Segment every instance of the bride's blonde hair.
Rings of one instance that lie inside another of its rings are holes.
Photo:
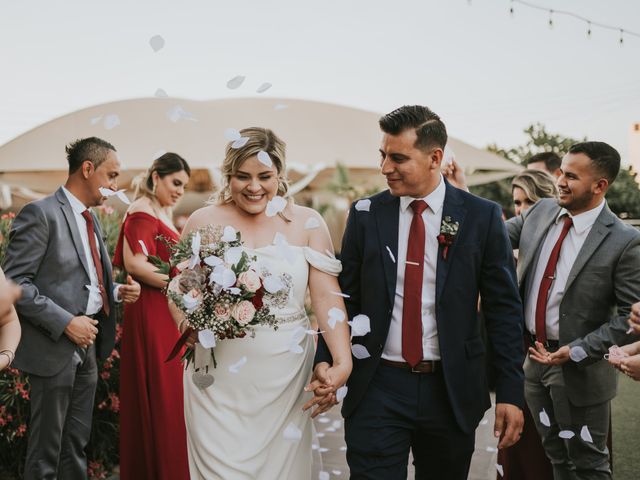
[[[285,154],[286,144],[270,129],[255,127],[251,127],[240,130],[241,137],[248,138],[247,144],[239,148],[232,148],[233,142],[229,142],[226,147],[224,160],[221,168],[222,178],[222,188],[218,193],[211,197],[208,203],[221,205],[232,202],[230,187],[230,180],[238,171],[246,159],[257,155],[261,150],[268,154],[277,170],[278,186],[277,195],[285,197],[289,188],[286,172]]]

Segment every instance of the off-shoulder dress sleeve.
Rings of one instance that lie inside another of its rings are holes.
[[[311,248],[312,247],[303,247],[305,257],[308,263],[320,271],[336,276],[342,271],[342,265],[340,261],[336,259]]]

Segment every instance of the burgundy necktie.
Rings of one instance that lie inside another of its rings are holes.
[[[86,222],[87,231],[91,254],[98,278],[98,284],[103,304],[104,313],[108,316],[109,314],[109,301],[103,282],[103,273],[102,264],[99,256],[95,237],[93,217],[88,209],[81,212]]]
[[[425,227],[422,214],[428,206],[424,200],[414,200],[410,205],[414,213],[409,232],[404,279],[403,315],[402,320],[402,357],[413,367],[423,360],[422,341],[422,291],[424,264],[425,240]]]
[[[564,224],[559,237],[551,252],[541,281],[536,304],[535,319],[535,329],[536,339],[543,344],[547,341],[546,328],[546,313],[549,291],[555,277],[556,268],[562,244],[570,229],[573,223],[572,218],[568,216],[563,219]]]

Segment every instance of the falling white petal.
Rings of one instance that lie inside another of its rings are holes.
[[[275,196],[267,202],[265,213],[266,217],[273,217],[284,210],[287,204],[287,200],[280,196]]]
[[[340,476],[342,473],[342,471],[340,470],[332,470],[332,473],[337,476]]]
[[[352,321],[348,322],[351,327],[351,337],[363,336],[367,334],[371,331],[370,320],[368,316],[361,314],[354,317]]]
[[[261,151],[258,152],[257,157],[258,161],[266,166],[266,167],[271,168],[273,165],[271,158],[267,152],[261,150]]]
[[[364,211],[369,212],[370,210],[371,200],[369,199],[361,199],[356,203],[355,208],[358,211]]]
[[[202,347],[207,348],[214,348],[216,345],[216,337],[214,332],[208,329],[204,330],[198,331],[198,340]]]
[[[330,480],[330,475],[328,472],[324,471],[320,471],[318,476],[318,480]]]
[[[232,143],[231,148],[236,149],[237,149],[241,148],[245,146],[249,140],[249,137],[240,137]]]
[[[227,268],[221,265],[214,268],[211,278],[215,283],[219,285],[224,289],[232,287],[236,282],[236,275],[233,270]]]
[[[103,116],[101,114],[100,116],[94,117],[90,119],[90,121],[91,125],[95,125],[99,123],[102,119]]]
[[[235,141],[241,138],[241,134],[240,133],[237,129],[233,128],[226,128],[224,132],[224,137],[229,141]]]
[[[187,293],[182,296],[183,304],[187,312],[187,313],[191,313],[196,310],[200,303],[200,299],[194,297],[188,293]]]
[[[391,259],[393,263],[396,263],[396,260],[394,255],[389,246],[386,246],[386,248]]]
[[[118,115],[114,114],[109,114],[111,115],[108,115],[104,118],[103,125],[105,129],[110,130],[114,128],[119,125],[121,124],[120,119]]]
[[[243,356],[236,362],[232,364],[228,367],[229,372],[235,374],[239,373],[240,368],[246,364],[247,362],[247,357]]]
[[[119,200],[128,205],[132,204],[131,203],[131,202],[127,196],[124,192],[126,192],[124,190],[120,190],[116,192],[115,195]]]
[[[155,93],[154,96],[158,98],[168,98],[168,94],[167,93],[164,89],[160,88],[158,88]]]
[[[634,332],[634,328],[632,327],[630,327],[626,332],[627,335],[632,333]]]
[[[331,294],[345,298],[350,298],[350,295],[342,293],[343,292],[330,291]]]
[[[165,41],[163,37],[159,35],[155,35],[150,38],[149,43],[154,52],[157,52],[163,48],[165,44]]]
[[[313,229],[319,228],[320,227],[320,223],[317,218],[313,217],[310,217],[306,220],[304,228],[308,230]]]
[[[184,110],[179,104],[175,106],[170,108],[166,113],[167,117],[171,122],[176,123],[181,120],[197,121],[197,118],[193,114],[189,112]]]
[[[284,430],[283,435],[284,440],[294,442],[299,442],[302,437],[302,433],[300,429],[295,425],[291,421]]]
[[[346,451],[347,449],[347,447],[345,446],[341,446],[340,449],[340,451]]]
[[[574,437],[575,435],[576,434],[572,431],[568,430],[563,430],[559,432],[559,437],[563,439],[570,439]]]
[[[580,435],[581,439],[585,442],[593,443],[593,440],[587,425],[584,425],[581,430]]]
[[[244,81],[245,80],[245,76],[239,75],[234,77],[227,82],[227,88],[232,89],[236,89],[240,87]]]
[[[277,103],[279,104],[274,105],[274,110],[278,111],[286,109],[289,107],[287,104]]]
[[[232,265],[236,265],[241,259],[243,251],[242,252],[242,247],[230,247],[225,253],[225,257],[224,259],[226,263]]]
[[[272,84],[268,82],[264,82],[266,83],[261,84],[256,91],[258,94],[263,93],[268,90],[272,87]]]
[[[116,192],[115,191],[108,188],[103,187],[99,187],[99,191],[102,196],[107,198],[112,196],[115,195]]]
[[[149,256],[149,253],[147,248],[143,240],[138,240],[139,245],[140,244],[142,251],[145,256]]]
[[[570,357],[575,363],[582,361],[584,359],[588,356],[586,352],[583,347],[579,346],[575,346],[570,348]]]
[[[336,399],[338,403],[342,402],[342,401],[346,396],[348,392],[348,387],[346,386],[341,386],[343,387],[338,388],[336,392]]]
[[[547,413],[544,408],[543,408],[541,412],[539,414],[540,423],[546,427],[550,427],[551,424],[550,419]]]
[[[342,421],[340,420],[334,420],[332,423],[332,427],[336,429],[338,429],[342,427]]]
[[[237,232],[235,228],[231,226],[225,226],[223,232],[223,234],[221,238],[221,241],[226,242],[231,242],[237,240]]]
[[[320,447],[319,450],[320,453],[325,453],[329,451],[329,449],[325,447]],[[324,437],[325,435],[324,433],[320,433],[316,436],[320,437]]]
[[[353,356],[357,359],[365,359],[370,357],[370,355],[367,349],[363,345],[359,344],[353,344],[351,349],[352,351]]]
[[[320,416],[317,421],[320,423],[325,424],[329,423],[332,421],[326,416]]]
[[[497,448],[491,446],[487,446],[486,449],[487,452],[493,453],[497,452]]]
[[[502,478],[504,475],[504,470],[502,465],[498,464],[496,464],[496,467],[497,471]]]
[[[331,329],[335,329],[335,324],[336,326],[337,320],[334,318],[329,318],[328,320],[328,324]]]
[[[283,283],[275,276],[271,275],[263,279],[263,284],[267,292],[274,294],[284,289]]]
[[[488,424],[490,422],[486,419],[483,419],[480,423],[480,425],[484,425],[483,426]]]
[[[328,314],[329,319],[334,319],[338,322],[343,322],[346,316],[344,310],[341,309],[336,307],[331,307],[333,308],[329,309]]]

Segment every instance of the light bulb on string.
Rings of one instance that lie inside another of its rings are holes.
[[[591,32],[592,34],[591,27],[591,22],[589,21],[587,22],[588,24],[587,36],[590,40],[591,36]]]
[[[553,29],[553,10],[549,10],[549,17],[548,24],[550,29]]]
[[[622,47],[624,41],[623,37],[624,31],[623,29],[620,29],[620,35],[619,42]]]
[[[514,12],[513,1],[515,0],[511,0],[510,7],[509,13],[510,11],[510,16],[512,17],[514,16]]]

